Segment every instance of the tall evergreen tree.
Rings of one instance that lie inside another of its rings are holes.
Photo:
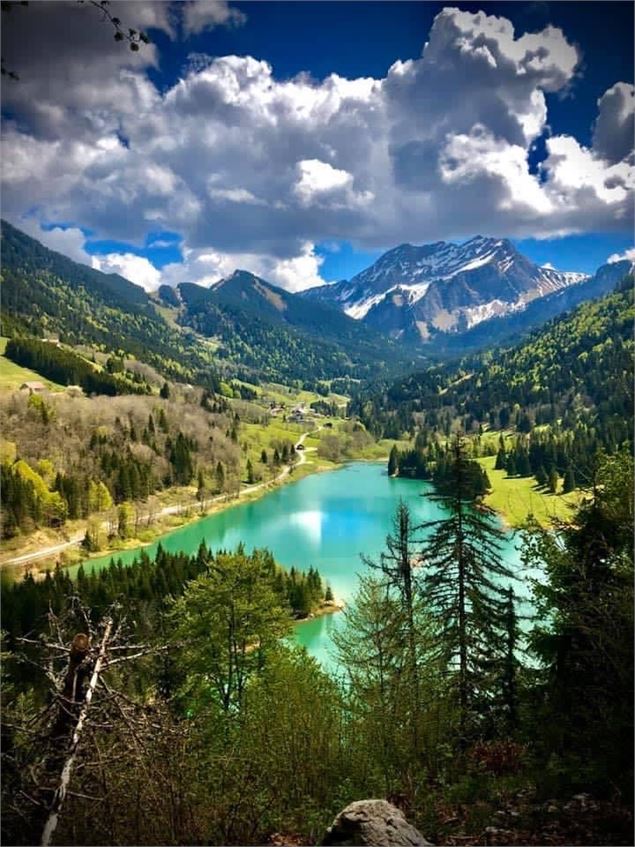
[[[396,475],[399,467],[399,452],[395,444],[392,446],[389,456],[388,465],[388,475],[392,477]]]
[[[449,511],[448,517],[424,523],[424,528],[431,531],[422,548],[423,567],[421,588],[432,615],[438,649],[451,670],[455,671],[459,711],[459,726],[462,744],[466,742],[478,723],[482,701],[494,670],[501,665],[504,657],[505,604],[506,586],[501,582],[513,579],[514,575],[502,559],[500,545],[503,534],[494,524],[492,510],[482,504],[477,511],[470,503],[468,490],[469,464],[462,439],[458,434],[451,445],[453,492],[436,497]]]
[[[400,599],[403,612],[403,623],[402,627],[407,669],[414,694],[415,711],[418,711],[420,687],[419,680],[419,667],[417,645],[419,641],[415,617],[416,585],[415,568],[418,563],[416,552],[416,534],[417,528],[407,505],[400,500],[393,519],[393,532],[386,537],[386,550],[381,553],[378,561],[363,556],[364,562],[371,568],[382,573],[382,582],[388,590],[394,591]],[[417,752],[419,745],[416,715],[412,721],[414,747]]]

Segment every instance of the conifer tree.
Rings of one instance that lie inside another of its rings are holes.
[[[399,453],[396,444],[392,446],[389,456],[388,465],[388,475],[392,477],[396,475],[398,471],[399,465]]]
[[[219,493],[223,492],[225,484],[225,477],[224,468],[222,462],[218,461],[215,474],[216,478],[216,486]]]
[[[559,476],[556,468],[552,467],[549,473],[548,481],[549,489],[552,494],[556,494],[558,490]]]
[[[469,464],[462,439],[458,434],[451,445],[453,492],[436,497],[449,511],[449,517],[423,524],[430,533],[422,549],[423,567],[421,590],[432,616],[438,650],[450,669],[456,672],[461,742],[465,743],[478,722],[480,708],[478,702],[484,695],[492,671],[504,659],[505,605],[506,586],[501,581],[509,581],[514,575],[502,560],[500,545],[503,535],[493,522],[493,511],[481,504],[477,512],[469,502],[468,482]]]
[[[504,621],[505,625],[505,653],[502,678],[502,703],[507,725],[510,733],[516,729],[518,722],[517,672],[519,663],[517,655],[519,635],[518,628],[518,622],[515,605],[515,596],[513,587],[509,585],[507,592]]]
[[[574,471],[571,465],[569,465],[566,470],[564,476],[562,492],[564,493],[568,493],[576,489],[576,481]]]
[[[406,665],[409,673],[414,695],[415,708],[418,708],[420,687],[417,644],[419,640],[415,618],[415,607],[417,588],[415,570],[418,559],[415,554],[416,535],[417,529],[407,505],[400,499],[393,520],[393,532],[386,537],[386,550],[381,553],[378,561],[363,556],[364,561],[370,568],[380,571],[382,575],[381,582],[387,589],[396,593],[399,598],[403,612],[402,635],[407,658]],[[414,749],[418,751],[417,721],[412,720]]]

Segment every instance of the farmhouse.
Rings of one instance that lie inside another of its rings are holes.
[[[20,391],[27,391],[31,394],[39,394],[47,391],[47,389],[43,382],[37,381],[26,381],[20,385]]]

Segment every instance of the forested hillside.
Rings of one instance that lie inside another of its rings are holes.
[[[418,360],[415,352],[386,339],[333,308],[309,301],[275,287],[247,272],[237,271],[233,276],[208,289],[184,282],[177,287],[183,307],[179,316],[180,322],[220,342],[219,356],[239,364],[243,378],[253,379],[254,374],[284,382],[301,380],[306,388],[314,391],[320,381],[338,379],[369,381],[387,374],[405,371]]]
[[[614,293],[582,305],[566,316],[555,319],[518,346],[466,358],[454,365],[439,365],[396,382],[377,393],[367,392],[354,400],[353,409],[375,434],[399,438],[405,433],[418,436],[421,452],[427,452],[435,434],[447,435],[454,424],[477,436],[487,429],[517,432],[512,472],[539,474],[542,484],[552,465],[563,475],[569,466],[575,466],[579,482],[591,482],[593,457],[599,448],[614,452],[623,442],[630,443],[633,388],[633,301],[632,278],[627,278]]]
[[[194,335],[171,327],[158,313],[144,290],[115,274],[106,274],[75,262],[60,254],[50,250],[2,220],[2,332],[6,335],[25,334],[37,336],[59,335],[61,340],[70,344],[86,343],[99,346],[109,352],[120,352],[137,357],[173,378],[195,382],[212,388],[217,385],[211,353]]]
[[[201,498],[238,488],[241,469],[241,453],[238,444],[238,421],[223,399],[212,400],[196,391],[190,398],[185,394],[168,399],[156,396],[75,398],[65,395],[31,396],[16,393],[0,397],[3,538],[10,538],[18,533],[27,534],[39,527],[59,527],[69,520],[95,516],[87,531],[86,546],[95,551],[105,544],[107,533],[124,540],[152,520],[159,506],[153,496],[171,487],[197,483]],[[101,523],[106,520],[110,523],[107,532]]]
[[[318,390],[322,382],[340,379],[339,388],[351,389],[357,381],[390,377],[413,368],[422,358],[414,352],[387,340],[334,309],[304,300],[240,270],[211,289],[183,282],[176,291],[162,287],[156,299],[117,274],[104,274],[50,250],[4,221],[2,225],[2,290],[3,334],[43,337],[58,336],[69,345],[88,344],[105,351],[135,357],[171,378],[217,390],[220,375],[253,381],[266,380],[292,382],[309,390]]]

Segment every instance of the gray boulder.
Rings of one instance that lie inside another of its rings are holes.
[[[395,806],[382,799],[370,799],[352,802],[337,816],[328,830],[322,842],[323,845],[371,845],[375,847],[424,847],[430,844],[415,827],[409,824],[402,812]]]

